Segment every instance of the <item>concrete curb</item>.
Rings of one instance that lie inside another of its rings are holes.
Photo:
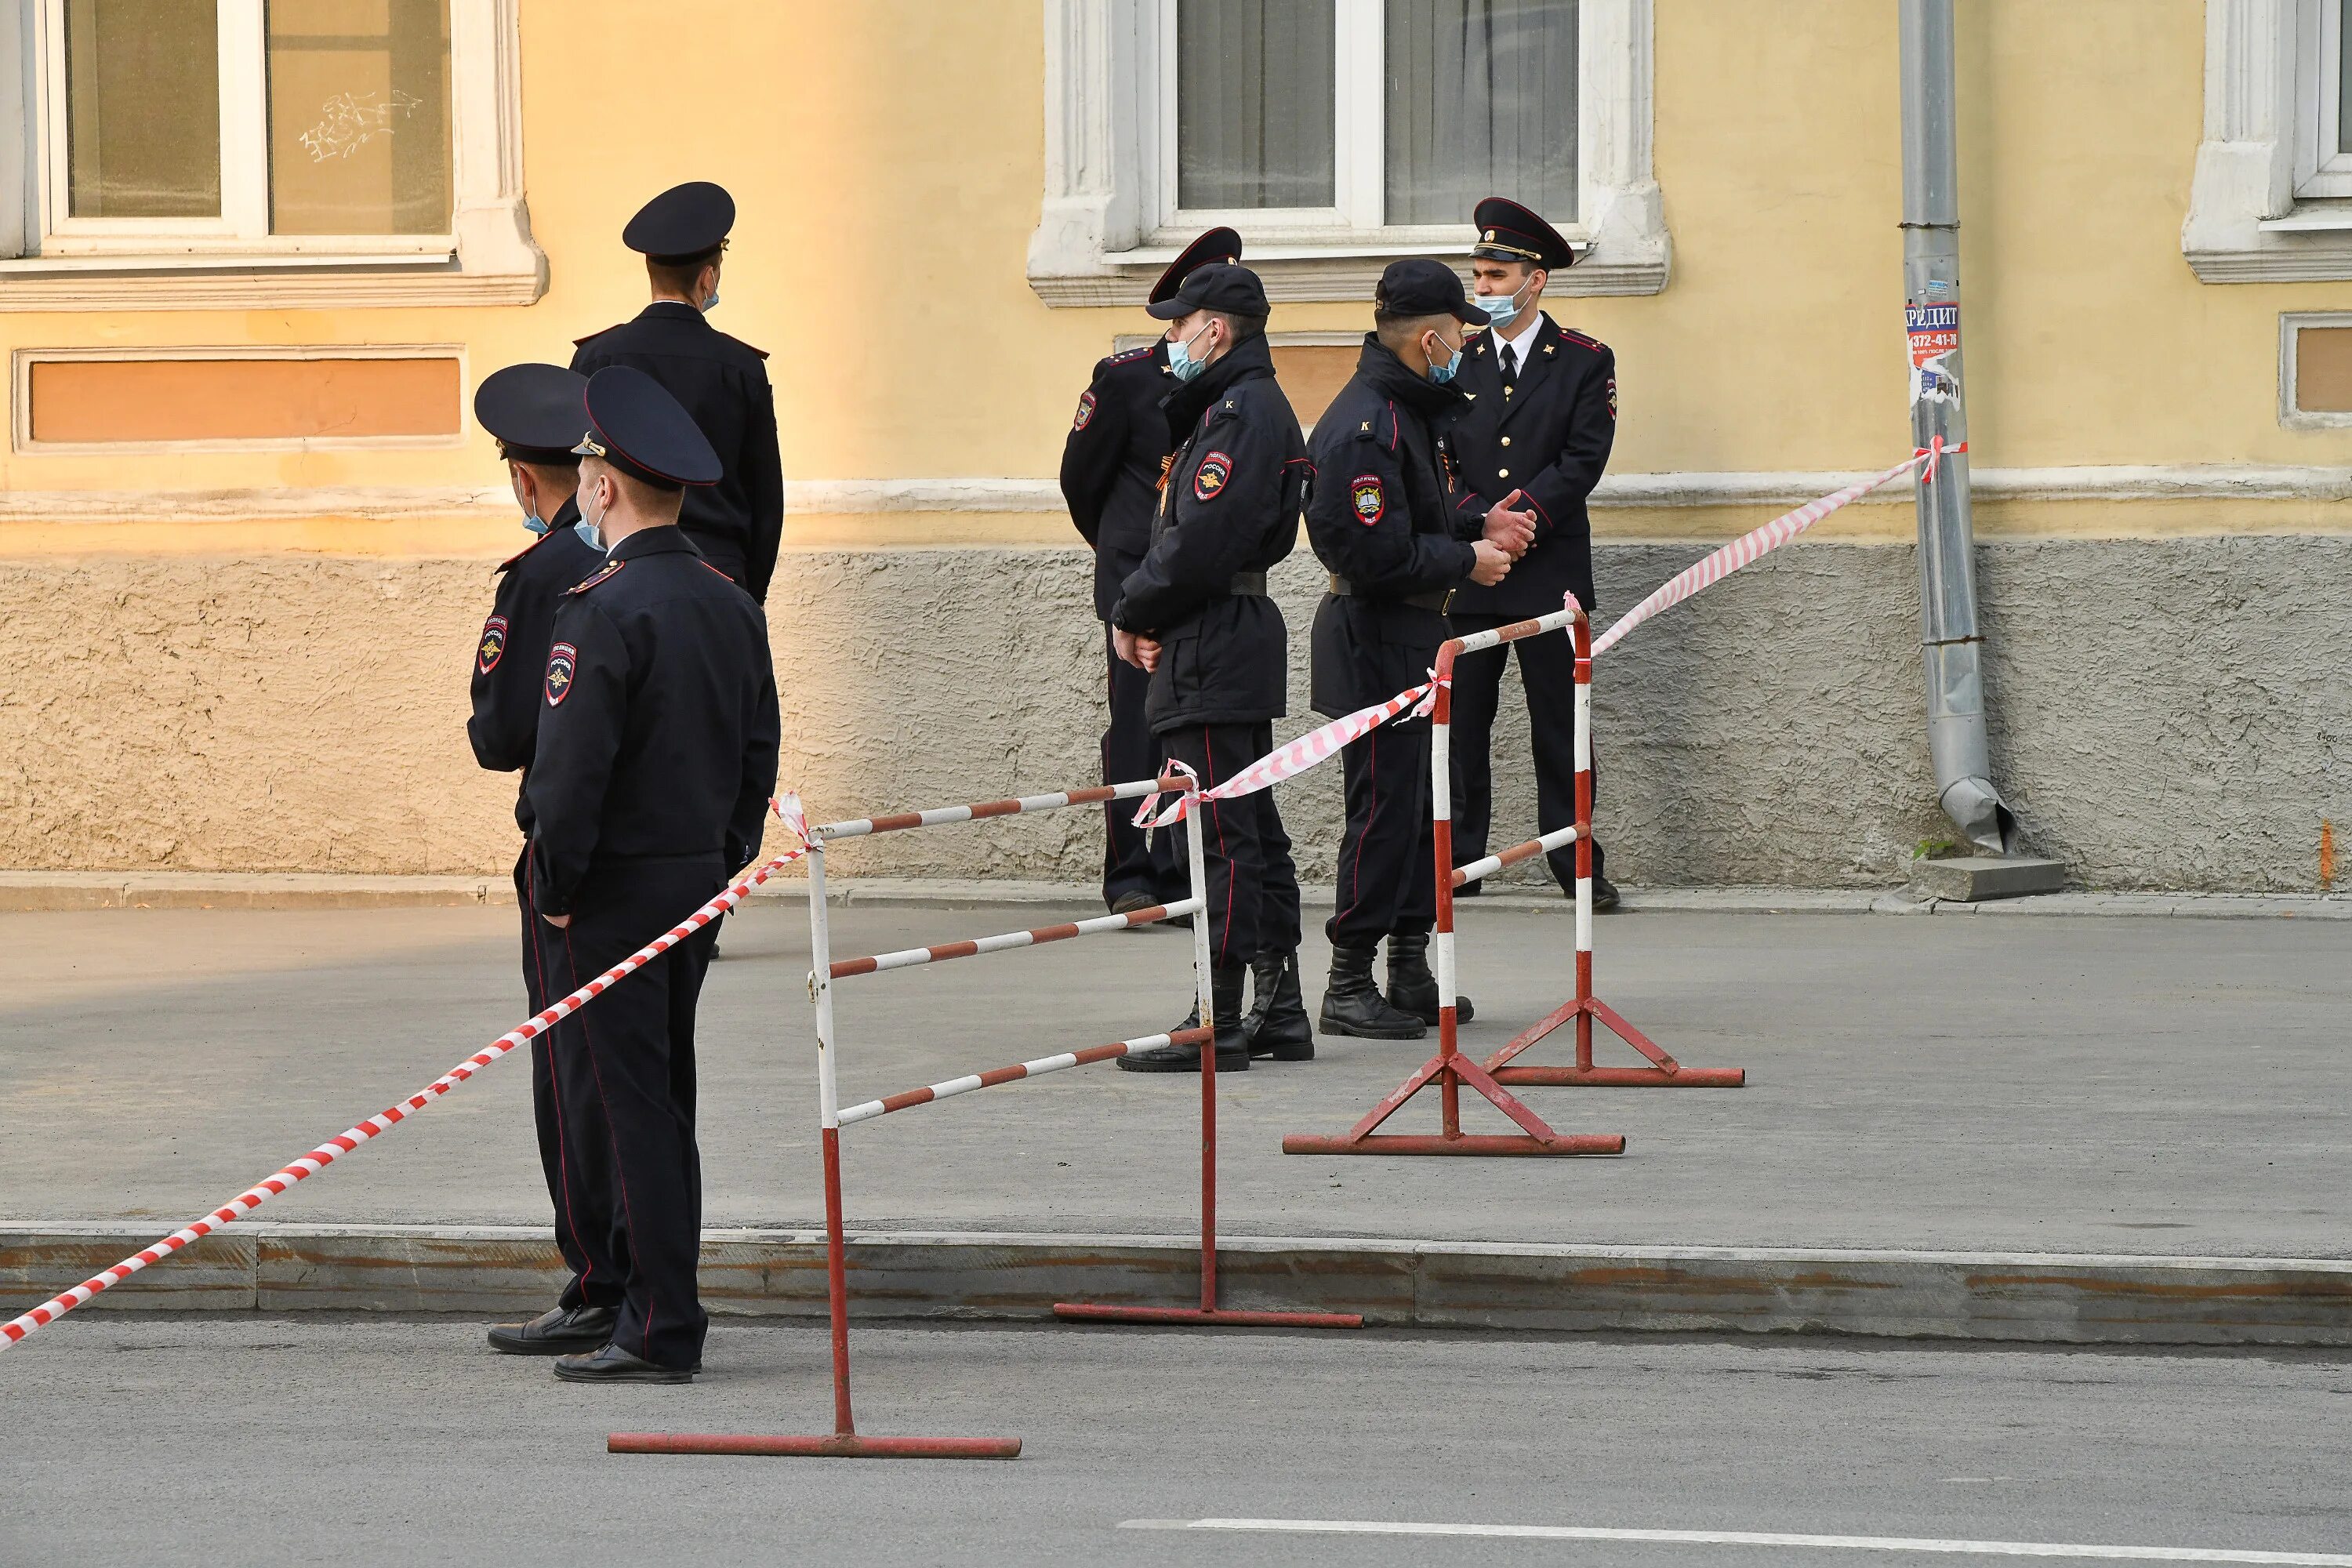
[[[0,870],[0,912],[139,909],[306,910],[512,906],[515,897],[509,879],[324,874]],[[1844,913],[2352,920],[2352,894],[2261,894],[2074,891],[1969,904],[1874,889],[1761,888],[1625,888],[1622,910],[1627,913]],[[1088,907],[1100,897],[1093,884],[1027,880],[872,878],[835,880],[830,900],[840,907],[895,906],[942,908],[1041,904]],[[1572,906],[1547,885],[1518,890],[1502,887],[1465,905],[1465,909],[1572,914]],[[755,891],[754,900],[806,902],[805,882],[778,879]],[[1333,903],[1333,888],[1317,883],[1301,889],[1307,905],[1323,907]]]
[[[1377,1327],[1576,1331],[1818,1332],[1884,1337],[2123,1345],[2352,1346],[2352,1260],[1698,1247],[1626,1247],[1330,1238],[1232,1237],[1220,1249],[1226,1307],[1361,1312]],[[442,1312],[488,1315],[535,1312],[553,1300],[563,1273],[546,1232],[521,1226],[317,1226],[262,1223],[228,1228],[98,1298],[90,1310]],[[875,1319],[1047,1317],[1055,1301],[1190,1305],[1197,1288],[1197,1252],[1182,1239],[1136,1236],[865,1232],[850,1237],[851,1289],[859,1316]],[[808,1229],[725,1229],[705,1233],[701,1288],[715,1315],[811,1318],[824,1311],[823,1235]],[[77,1283],[154,1239],[154,1228],[111,1222],[0,1222],[0,1309],[12,1314]]]

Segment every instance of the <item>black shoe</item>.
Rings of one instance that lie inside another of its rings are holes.
[[[692,1383],[698,1369],[659,1366],[610,1343],[593,1352],[564,1355],[555,1362],[552,1370],[560,1380],[587,1383],[640,1383],[673,1384]]]
[[[1423,1038],[1427,1031],[1423,1021],[1390,1006],[1370,977],[1374,949],[1333,945],[1331,968],[1318,1025],[1323,1033],[1378,1039],[1403,1040]]]
[[[489,1347],[502,1353],[528,1355],[558,1355],[593,1351],[609,1342],[618,1315],[614,1309],[583,1305],[570,1309],[558,1307],[526,1323],[496,1325],[487,1332]]]
[[[1596,875],[1592,879],[1591,904],[1595,913],[1617,910],[1621,901],[1619,889],[1606,878]]]
[[[1433,1027],[1439,1021],[1438,984],[1426,959],[1431,939],[1429,932],[1397,932],[1388,937],[1388,988],[1386,999],[1391,1006]],[[1475,1017],[1475,1007],[1467,997],[1457,994],[1455,1002],[1457,1024],[1467,1024]]]
[[[1315,1054],[1311,1024],[1305,1010],[1296,951],[1262,956],[1252,963],[1253,1005],[1243,1025],[1250,1056],[1282,1061],[1311,1060]]]
[[[1111,914],[1132,914],[1155,906],[1156,900],[1148,894],[1139,891],[1129,891],[1118,895],[1108,902],[1108,908]]]
[[[1245,966],[1228,966],[1211,969],[1215,1068],[1220,1073],[1248,1070],[1251,1052],[1244,1028],[1241,998],[1249,972]],[[1199,1073],[1201,1049],[1198,1044],[1171,1044],[1121,1056],[1116,1061],[1121,1069],[1139,1072]],[[1198,1004],[1173,1033],[1198,1028]]]

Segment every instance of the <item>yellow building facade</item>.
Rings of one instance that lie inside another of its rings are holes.
[[[467,666],[498,563],[527,541],[469,399],[482,376],[634,314],[646,286],[618,230],[649,195],[688,178],[724,183],[740,205],[717,324],[772,353],[790,512],[770,612],[786,711],[784,775],[828,816],[1089,781],[1101,696],[1086,560],[1052,486],[1070,410],[1097,357],[1152,330],[1137,304],[1198,207],[1187,140],[1212,106],[1293,100],[1202,52],[1210,21],[1272,26],[1240,0],[719,0],[693,14],[608,0],[0,0],[0,347],[10,363],[10,442],[0,457],[0,867],[487,875],[512,858],[511,782],[476,771],[464,738]],[[2314,888],[2321,826],[2352,806],[2352,125],[2339,127],[2342,0],[1958,0],[1964,334],[1996,767],[2032,839],[2092,885]],[[1297,89],[1314,194],[1240,226],[1276,301],[1271,329],[1304,415],[1368,320],[1371,279],[1399,253],[1466,258],[1469,187],[1453,215],[1398,170],[1418,143],[1396,100],[1403,39],[1478,16],[1573,43],[1564,227],[1591,248],[1546,303],[1618,355],[1621,431],[1594,521],[1605,620],[1700,550],[1907,452],[1895,7],[1873,0],[1301,0],[1329,79]],[[1927,767],[1908,491],[1849,510],[1785,552],[1630,637],[1600,676],[1600,746],[1612,859],[1633,882],[1878,883],[1942,826]],[[1076,820],[950,843],[874,846],[870,872],[1089,878],[1098,830]],[[1317,570],[1303,548],[1280,575],[1299,693]],[[1337,818],[1334,779],[1297,785],[1309,877]],[[1533,817],[1524,781],[1500,809]]]

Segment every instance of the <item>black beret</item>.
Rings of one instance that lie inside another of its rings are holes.
[[[1382,314],[1407,318],[1450,314],[1466,324],[1484,326],[1489,322],[1486,313],[1471,306],[1459,275],[1447,264],[1427,258],[1407,258],[1392,263],[1383,271],[1375,296],[1375,310]]]
[[[630,366],[615,365],[600,370],[586,380],[583,399],[588,429],[572,450],[583,456],[596,456],[636,478],[667,489],[716,482],[722,475],[722,464],[705,436],[681,405],[648,374]]]
[[[1185,277],[1206,264],[1238,262],[1242,254],[1242,240],[1236,230],[1225,226],[1208,229],[1185,247],[1162,273],[1149,295],[1149,303],[1157,304],[1174,297]]]
[[[1242,317],[1265,318],[1271,311],[1261,280],[1251,269],[1233,263],[1215,262],[1193,268],[1171,297],[1147,305],[1147,313],[1158,320],[1173,321],[1204,309]]]
[[[1488,197],[1476,204],[1474,216],[1479,234],[1471,254],[1484,259],[1528,262],[1550,270],[1572,266],[1577,258],[1574,250],[1555,228],[1524,205],[1501,197]]]
[[[576,462],[572,449],[581,433],[585,378],[570,369],[549,363],[529,363],[504,367],[484,379],[474,399],[474,414],[482,426],[500,442],[502,456],[520,461],[569,467]]]
[[[667,189],[646,204],[624,227],[624,245],[657,261],[677,263],[698,260],[717,249],[731,229],[736,215],[734,200],[723,187],[709,182],[692,182]]]

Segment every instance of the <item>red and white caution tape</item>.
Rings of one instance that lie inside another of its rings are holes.
[[[809,830],[799,798],[786,792],[772,802],[776,813],[799,842],[740,879],[680,923],[513,1030],[502,1036],[413,1096],[323,1143],[211,1213],[68,1291],[0,1326],[2,1352],[124,1279],[238,1219],[417,1112],[517,1047],[538,1037],[634,972],[717,920],[782,868],[806,855]]]
[[[1925,463],[1924,479],[1933,481],[1941,453],[1967,451],[1966,443],[1947,447],[1939,436],[1931,447],[1916,450],[1910,458],[1869,479],[1800,507],[1717,550],[1673,578],[1631,609],[1593,642],[1591,653],[1596,658],[1645,620],[1786,543],[1824,518]]]
[[[1205,800],[1231,799],[1256,793],[1304,773],[1338,754],[1345,745],[1412,709],[1424,712],[1435,689],[1433,678],[1387,700],[1338,719],[1279,746],[1220,785],[1201,793]],[[1171,826],[1187,816],[1189,795],[1176,795],[1162,804],[1162,795],[1156,793],[1146,799],[1134,818],[1137,826],[1150,828]],[[1181,763],[1170,763],[1170,771],[1191,773]]]

